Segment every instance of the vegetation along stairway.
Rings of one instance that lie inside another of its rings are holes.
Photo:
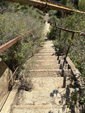
[[[70,113],[69,108],[68,109],[66,104],[70,101],[69,100],[70,96],[73,91],[76,90],[77,86],[76,87],[75,82],[72,76],[71,71],[68,67],[68,62],[64,67],[64,73],[62,73],[62,69],[60,69],[60,64],[64,61],[62,56],[58,57],[59,56],[56,56],[54,47],[52,41],[47,40],[44,45],[42,49],[41,49],[39,53],[35,54],[35,55],[33,58],[34,62],[29,65],[31,65],[30,68],[29,73],[23,76],[22,83],[18,90],[18,92],[15,96],[12,104],[10,113]],[[26,84],[26,81],[29,86],[29,89],[27,89],[25,85],[22,84]],[[13,98],[13,94],[12,93],[12,97],[10,95],[8,101],[12,98]],[[76,110],[76,113],[78,113],[78,110]],[[73,113],[74,111],[76,109],[73,109]]]
[[[77,98],[75,94],[75,93],[79,92],[78,93],[77,97],[81,98],[81,91],[82,81],[80,78],[80,72],[76,69],[74,65],[68,56],[67,57],[72,41],[68,47],[66,56],[58,56],[56,52],[56,49],[52,40],[48,40],[47,37],[47,33],[49,30],[48,17],[49,17],[48,13],[44,18],[45,22],[45,27],[43,33],[43,38],[45,41],[43,46],[37,50],[35,51],[38,51],[35,55],[32,51],[32,57],[27,59],[26,60],[23,65],[24,66],[21,66],[19,71],[20,73],[17,72],[19,76],[14,81],[11,90],[4,100],[3,105],[1,105],[0,113],[83,113],[82,111],[83,105],[80,105],[80,102],[75,98]],[[42,10],[43,7],[47,11],[51,9],[60,9],[60,11],[64,10],[65,11],[69,14],[69,12],[67,11],[75,12],[75,11],[79,13],[80,11],[69,9],[69,8],[65,6],[65,7],[57,4],[57,7],[55,4],[48,1],[45,3],[46,1],[41,0],[35,1],[37,0],[31,0],[29,1],[25,0],[29,3],[27,4],[37,7]],[[0,53],[4,52],[6,50],[24,37],[24,35],[22,35],[8,42],[1,46],[0,47]],[[61,30],[67,31],[72,33],[72,38],[70,39],[73,39],[75,33],[79,33],[81,35],[85,35],[83,32],[74,31],[66,29],[59,27],[56,28],[59,29],[61,34]],[[7,85],[10,85],[10,83],[16,72],[19,68],[20,67],[17,67],[7,83]],[[8,86],[4,87],[1,93],[0,94],[1,95],[7,87]],[[27,33],[29,34],[36,29],[32,29]],[[44,4],[42,8],[40,8],[41,4],[42,3]],[[15,0],[6,0],[9,1],[17,1]],[[80,13],[84,14],[85,12]],[[23,0],[22,0],[22,2],[23,4]]]

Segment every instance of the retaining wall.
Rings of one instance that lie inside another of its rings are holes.
[[[9,93],[9,86],[10,88],[13,84],[13,78],[9,84],[8,81],[9,81],[11,74],[12,76],[12,72],[9,68],[0,57],[0,109],[1,109],[3,105],[6,100],[7,97]]]

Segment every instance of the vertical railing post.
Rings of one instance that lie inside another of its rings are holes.
[[[64,64],[63,65],[65,64],[66,60],[67,57],[71,47],[72,43],[73,42],[71,42],[68,47],[64,60]],[[75,33],[73,31],[72,34],[71,40],[73,40],[74,36]]]
[[[61,38],[61,30],[60,28],[59,35],[59,42]]]

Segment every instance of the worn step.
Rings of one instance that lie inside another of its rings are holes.
[[[57,60],[57,56],[52,56],[46,55],[44,56],[40,55],[42,56],[37,55],[39,56],[34,56],[33,59],[38,60]]]
[[[37,56],[49,56],[47,55],[51,56],[55,56],[56,53],[55,52],[52,52],[48,53],[38,53],[34,55]]]
[[[42,70],[38,69],[36,70],[29,70],[29,72],[28,76],[31,77],[51,77],[49,76],[54,77],[58,76],[56,77],[61,76],[67,76],[68,77],[72,75],[71,72],[71,70],[69,69],[64,69],[64,71],[63,71],[60,69],[40,69]]]
[[[46,63],[43,59],[42,61],[36,61],[32,64],[29,65],[32,66],[51,66],[59,65],[61,64],[57,64],[59,63],[57,62],[52,61],[54,62],[51,61],[46,61]]]
[[[29,65],[29,69],[31,70],[32,68],[32,70],[41,69],[62,69],[61,65],[59,64],[51,64],[53,65],[48,64],[44,63],[46,64],[33,64]],[[68,69],[68,64],[65,64],[63,68],[64,69]]]
[[[54,46],[53,43],[48,43],[50,42],[46,43],[45,42],[44,47],[53,47]]]
[[[35,63],[33,63],[29,65],[30,67],[33,66],[40,67],[41,66],[45,66],[54,67],[52,66],[56,67],[54,66],[60,67],[60,64],[59,64],[52,62],[51,61],[51,65],[49,61],[49,63],[46,63],[42,62],[44,63],[38,62]]]
[[[18,106],[14,105],[12,108],[11,113],[71,113],[70,109],[67,108],[67,106],[58,106],[60,107],[56,106],[54,106],[48,105],[50,106],[40,105],[36,105],[38,106],[32,105],[23,105],[25,106],[21,105],[16,105]]]
[[[34,71],[30,71],[26,76],[31,77],[60,77],[61,76],[59,72],[59,75],[57,72],[49,71],[37,71],[39,72]]]
[[[56,106],[54,105],[58,106],[62,105],[66,105],[68,101],[69,100],[71,95],[75,90],[76,89],[70,88],[60,88],[58,89],[50,90],[46,90],[42,89],[44,90],[40,90],[36,91],[32,90],[30,92],[22,90],[21,89],[17,95],[16,94],[16,99],[14,101],[15,104],[18,105],[52,105]]]
[[[29,60],[25,63],[27,66],[32,65],[58,65],[59,61],[56,59],[40,59],[43,57],[41,57],[37,59],[37,57],[35,56]],[[44,58],[46,58],[45,55]]]
[[[32,70],[30,69],[34,70],[41,69],[39,70],[44,69],[59,69],[60,67],[60,65],[37,65],[33,66],[30,66],[29,69]]]
[[[48,51],[40,51],[38,52],[43,54],[44,53],[55,53],[55,51],[50,51],[46,50]]]
[[[48,60],[49,59],[45,60],[34,60],[34,63],[37,64],[44,64],[42,65],[48,64],[52,65],[53,64],[57,65],[59,62],[59,61],[55,59],[53,60],[54,59],[50,60],[52,59]]]
[[[47,42],[49,43],[45,43],[43,47],[50,47],[54,46],[53,43]]]
[[[32,78],[28,78],[27,76],[26,80],[29,82],[30,79],[33,86],[33,90],[44,90],[42,89],[47,90],[51,90],[59,88],[72,87],[74,87],[74,80],[70,77],[65,77],[67,78],[61,77],[45,77],[41,78],[43,77],[34,78],[36,77]]]
[[[55,47],[43,47],[42,50],[52,50],[50,49],[54,50],[54,48]],[[55,52],[56,51],[54,51],[54,52]]]
[[[53,49],[43,49],[38,52],[40,53],[54,53],[56,51]]]
[[[43,52],[41,53],[46,52],[44,53],[48,52],[46,53],[50,52],[48,53],[52,52],[56,52],[55,51],[54,49],[42,49],[38,52]]]

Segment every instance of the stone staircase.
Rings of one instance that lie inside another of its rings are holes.
[[[68,65],[68,63],[65,65],[64,70],[60,69],[60,64],[64,61],[62,56],[58,57],[59,56],[56,56],[54,47],[53,46],[53,42],[51,41],[46,41],[43,47],[40,51],[40,52],[35,55],[33,59],[34,59],[34,61],[32,64],[31,63],[29,68],[30,68],[29,72],[26,76],[26,80],[28,81],[31,80],[32,86],[33,84],[31,91],[20,90],[17,94],[13,103],[11,107],[11,109],[10,113],[80,113],[78,109],[75,108],[74,107],[72,111],[67,108],[67,104],[72,93],[73,92],[77,89],[78,91],[77,85],[76,85],[72,75],[71,70]],[[74,110],[76,109],[76,111]]]

